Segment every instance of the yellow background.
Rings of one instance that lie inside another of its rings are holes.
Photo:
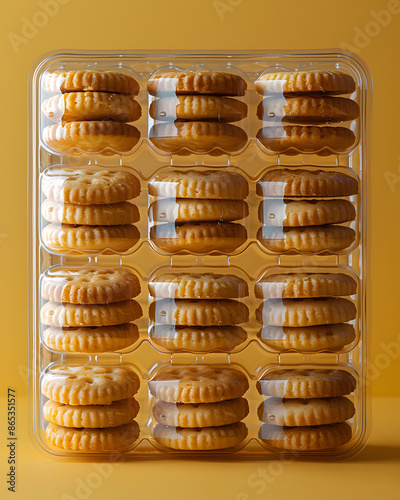
[[[279,498],[351,498],[375,499],[378,495],[386,500],[400,499],[399,460],[400,361],[399,290],[400,275],[397,258],[399,251],[400,168],[399,114],[400,48],[400,3],[395,0],[196,0],[112,0],[63,0],[58,13],[46,20],[35,18],[44,25],[23,42],[16,42],[25,22],[23,18],[31,20],[43,9],[38,1],[17,0],[2,3],[0,22],[1,53],[0,104],[1,181],[0,186],[0,316],[1,320],[0,499],[11,497],[6,488],[6,387],[16,387],[18,394],[18,492],[14,497],[24,499],[118,498],[165,499],[201,498],[243,500],[271,497]],[[206,50],[299,49],[337,48],[344,45],[356,50],[370,67],[374,79],[373,152],[373,216],[370,222],[373,233],[372,316],[372,369],[370,373],[373,394],[374,426],[370,444],[357,460],[343,464],[282,463],[274,461],[221,462],[191,461],[141,461],[109,465],[99,472],[93,464],[55,463],[35,448],[29,437],[29,411],[27,407],[27,369],[26,262],[26,175],[27,81],[30,65],[44,53],[58,49]],[[388,16],[380,11],[389,9],[398,11]],[[83,483],[92,485],[85,489]]]

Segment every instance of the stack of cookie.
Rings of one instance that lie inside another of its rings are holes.
[[[168,253],[174,253],[184,250],[196,253],[206,253],[215,251],[227,253],[232,252],[242,245],[247,240],[247,232],[244,226],[231,222],[245,218],[249,213],[247,204],[244,200],[248,197],[249,189],[247,180],[240,174],[223,170],[203,170],[199,171],[190,169],[185,171],[165,170],[151,179],[148,186],[149,195],[155,197],[155,201],[151,204],[149,212],[150,220],[155,223],[150,230],[150,238],[156,247]]]
[[[351,76],[340,72],[318,71],[296,71],[294,72],[264,73],[255,82],[255,90],[264,97],[257,110],[257,117],[268,125],[258,131],[257,138],[264,147],[275,153],[297,154],[302,153],[315,153],[322,155],[345,153],[355,144],[356,138],[354,133],[349,127],[320,125],[352,121],[359,117],[359,106],[353,99],[332,96],[351,94],[356,90],[355,82]],[[276,122],[281,122],[282,126],[276,126]]]
[[[247,283],[242,279],[233,275],[229,275],[181,273],[182,274],[165,274],[157,276],[149,281],[149,294],[157,300],[150,305],[150,319],[156,323],[150,330],[150,337],[154,343],[171,351],[187,350],[193,352],[231,351],[246,340],[247,336],[246,331],[237,324],[247,322],[249,314],[246,304],[231,299],[247,297],[249,293]]]
[[[238,445],[247,437],[247,427],[241,420],[247,416],[249,409],[247,401],[242,397],[249,387],[248,380],[242,372],[232,368],[220,368],[202,365],[198,366],[169,368],[157,374],[149,383],[150,392],[157,400],[153,408],[153,416],[158,423],[153,429],[154,439],[163,446],[178,450],[186,450],[197,451],[223,449]]]
[[[142,317],[142,311],[140,305],[133,298],[140,294],[140,286],[138,278],[129,270],[125,268],[105,268],[97,266],[88,266],[79,268],[71,267],[55,266],[47,270],[41,282],[42,297],[48,301],[41,310],[41,322],[49,327],[44,330],[42,338],[44,345],[50,349],[59,352],[90,353],[111,352],[123,349],[135,343],[139,337],[137,326],[130,322]]]
[[[334,449],[348,442],[352,436],[351,426],[346,422],[354,416],[355,410],[353,402],[349,399],[342,396],[352,393],[356,388],[356,379],[346,370],[335,369],[277,369],[269,372],[258,381],[257,386],[260,394],[269,397],[258,407],[258,416],[263,423],[259,432],[259,438],[271,447],[291,451],[316,451]]]
[[[107,367],[92,365],[79,366],[53,365],[44,373],[41,384],[42,394],[49,399],[44,405],[43,410],[44,418],[48,423],[45,433],[50,444],[68,451],[90,452],[116,451],[125,449],[134,443],[139,437],[139,426],[133,419],[138,415],[139,405],[133,397],[138,391],[140,383],[136,374],[124,366],[114,367]]]
[[[354,319],[356,315],[356,309],[352,301],[339,297],[354,295],[357,290],[357,283],[351,276],[341,273],[293,273],[289,274],[270,274],[255,284],[255,297],[266,300],[259,307],[256,312],[257,320],[264,325],[258,336],[263,343],[275,350],[282,351],[294,350],[304,352],[333,351],[339,351],[355,340],[355,330],[352,324],[344,322]]]
[[[43,228],[42,235],[42,241],[49,250],[58,253],[73,252],[96,253],[108,250],[116,252],[125,252],[137,243],[140,235],[138,229],[132,223],[139,221],[139,211],[136,205],[131,204],[128,200],[135,198],[140,195],[140,182],[133,174],[124,170],[114,170],[89,166],[78,168],[63,166],[47,169],[42,176],[42,190],[47,199],[42,202],[42,215],[45,220],[51,223]]]
[[[265,248],[273,252],[283,253],[288,251],[302,253],[339,252],[348,248],[354,242],[356,235],[352,228],[337,224],[353,221],[356,216],[355,206],[347,199],[342,198],[358,194],[358,180],[343,173],[323,171],[310,167],[310,169],[276,168],[267,171],[257,183],[256,193],[264,198],[259,207],[259,218],[263,225],[258,231],[257,238]]]
[[[202,70],[188,70],[186,71],[162,71],[155,74],[149,79],[147,87],[149,94],[158,98],[151,103],[149,110],[150,117],[156,121],[149,133],[149,139],[157,148],[171,154],[187,155],[192,153],[217,155],[234,152],[243,148],[247,141],[247,134],[243,129],[229,123],[242,120],[247,116],[247,105],[243,102],[225,96],[245,96],[247,85],[244,79],[238,75],[218,71]]]
[[[139,93],[139,85],[137,81],[125,74],[113,71],[87,70],[59,70],[45,73],[42,82],[42,86],[45,91],[59,94],[45,100],[42,105],[42,110],[45,116],[58,124],[45,127],[43,131],[43,140],[46,145],[58,153],[98,153],[106,155],[130,151],[139,140],[140,134],[138,129],[126,123],[138,120],[141,115],[141,106],[132,98]]]

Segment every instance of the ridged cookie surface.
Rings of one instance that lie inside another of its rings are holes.
[[[257,387],[260,393],[267,396],[272,396],[292,399],[324,398],[341,396],[349,394],[355,390],[356,386],[356,380],[349,372],[339,369],[276,369],[265,374],[257,383]]]
[[[244,297],[248,296],[249,292],[247,283],[243,279],[231,274],[224,275],[211,273],[168,273],[154,277],[149,283],[149,291],[152,296],[158,298],[199,299],[224,299]]]
[[[116,427],[100,429],[81,429],[64,427],[49,423],[46,428],[46,436],[50,444],[68,451],[89,452],[115,451],[124,449],[128,447],[138,439],[140,432],[139,426],[134,420],[130,423]]]
[[[140,193],[140,181],[131,173],[124,170],[118,170],[87,166],[83,168],[62,166],[47,169],[44,173],[42,179],[42,190],[46,197],[58,202],[62,202],[81,205],[112,204],[125,201],[137,197]]]
[[[214,403],[187,404],[179,403],[169,403],[158,400],[153,407],[153,414],[156,421],[164,425],[176,427],[195,428],[219,426],[232,424],[240,421],[246,417],[249,412],[249,407],[246,399],[242,398],[237,398]]]
[[[149,318],[156,323],[183,326],[228,326],[246,323],[249,319],[249,310],[247,306],[241,302],[235,300],[225,299],[196,300],[184,299],[161,299],[151,303],[149,309]]]
[[[159,373],[149,381],[149,388],[152,395],[163,401],[171,403],[190,403],[194,404],[203,403],[211,403],[238,398],[244,395],[249,387],[248,381],[245,375],[236,369],[200,365],[198,366],[175,367],[164,370]]]
[[[318,197],[337,197],[354,195],[358,193],[358,184],[357,180],[347,175],[342,173],[326,171],[313,168],[312,170],[279,168],[274,168],[266,172],[257,183],[256,191],[259,196]]]
[[[41,390],[43,395],[56,402],[73,405],[109,405],[114,401],[131,398],[138,391],[140,383],[137,375],[131,370],[123,366],[107,366],[86,365],[82,366],[68,365],[52,365],[44,374],[41,381]]]

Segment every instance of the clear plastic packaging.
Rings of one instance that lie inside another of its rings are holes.
[[[341,459],[353,456],[365,446],[369,427],[369,401],[367,377],[370,325],[370,175],[371,76],[364,63],[354,55],[332,52],[224,54],[55,53],[40,60],[31,71],[29,192],[32,210],[30,224],[30,322],[32,427],[38,445],[56,457],[79,457],[123,452],[128,456],[222,453],[271,457],[284,453],[307,459]]]

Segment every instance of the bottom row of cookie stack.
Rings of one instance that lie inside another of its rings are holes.
[[[216,368],[204,366],[192,366],[184,368],[170,368],[160,373],[149,382],[149,388],[151,393],[157,400],[153,408],[153,414],[157,424],[153,430],[154,439],[160,444],[171,449],[197,451],[229,448],[240,444],[247,437],[247,427],[241,420],[245,418],[249,411],[247,400],[242,397],[249,387],[248,381],[244,374],[235,369],[227,368]]]
[[[356,387],[356,380],[351,374],[344,370],[315,369],[311,370],[291,369],[293,370],[279,370],[269,373],[258,382],[258,390],[262,395],[269,396],[258,408],[258,416],[263,423],[259,432],[259,438],[271,447],[291,451],[316,451],[336,448],[348,442],[352,436],[351,426],[345,421],[354,417],[355,411],[354,403],[344,396],[354,391]]]
[[[50,399],[44,404],[43,411],[44,419],[49,422],[46,428],[46,436],[50,444],[68,451],[93,452],[98,452],[123,449],[133,444],[139,437],[139,425],[133,419],[138,415],[139,405],[133,397],[137,392],[140,384],[139,379],[132,371],[124,367],[76,366],[57,365],[50,368],[42,378],[42,394]]]

